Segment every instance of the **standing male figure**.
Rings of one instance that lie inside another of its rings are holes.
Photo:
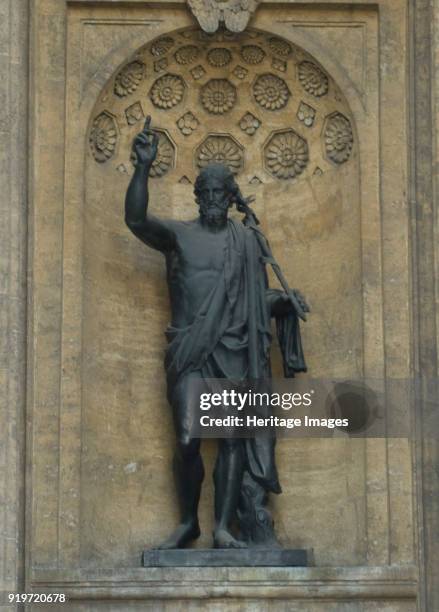
[[[196,407],[190,404],[188,390],[193,379],[218,378],[238,380],[267,378],[270,374],[269,350],[271,341],[270,315],[277,316],[282,323],[278,331],[284,358],[284,367],[291,373],[305,369],[298,330],[297,315],[288,296],[277,290],[269,290],[260,243],[262,234],[254,227],[249,227],[228,218],[228,210],[235,203],[242,212],[249,211],[230,170],[222,164],[212,164],[202,170],[197,178],[194,191],[199,209],[199,217],[191,221],[162,220],[148,213],[148,175],[157,152],[158,136],[151,128],[148,116],[143,130],[135,139],[133,147],[137,160],[136,167],[126,195],[126,223],[135,236],[147,245],[165,254],[172,319],[166,333],[168,344],[165,360],[168,399],[172,407],[177,438],[177,448],[174,465],[181,511],[181,523],[160,548],[181,548],[199,536],[198,507],[204,472],[200,449],[200,440],[191,436],[191,428]],[[239,506],[244,473],[249,474],[257,486],[267,492],[280,493],[280,489],[274,456],[275,438],[255,438],[250,440],[220,439],[215,472],[215,515],[214,546],[220,548],[245,548],[246,543],[234,537],[231,527]],[[307,305],[296,291],[293,299],[306,311]]]

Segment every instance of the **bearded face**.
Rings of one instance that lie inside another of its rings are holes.
[[[227,218],[228,210],[231,202],[231,198],[230,194],[222,180],[216,177],[208,177],[197,194],[197,200],[199,207],[200,216],[207,224],[212,225],[219,226],[224,224]]]

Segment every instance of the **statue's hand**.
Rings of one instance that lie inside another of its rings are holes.
[[[275,316],[280,316],[285,315],[292,311],[298,311],[294,303],[295,301],[301,310],[303,314],[311,311],[303,296],[297,289],[290,290],[290,295],[284,292],[279,291],[279,294],[274,304],[272,311]],[[291,294],[293,294],[294,300],[291,299]]]
[[[310,312],[310,308],[307,303],[303,295],[296,289],[292,289],[291,291],[296,299],[301,309],[304,313],[308,313]]]
[[[145,122],[143,130],[135,137],[133,144],[133,150],[137,159],[137,164],[149,167],[151,166],[157,154],[159,136],[156,132],[150,129],[151,116],[147,116]]]

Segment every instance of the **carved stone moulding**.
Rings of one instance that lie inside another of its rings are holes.
[[[194,15],[198,21],[203,31],[207,33],[212,33],[219,29],[220,24],[224,24],[226,29],[232,32],[242,32],[246,27],[251,16],[256,9],[259,0],[188,0],[188,3]]]
[[[199,125],[199,121],[191,111],[187,111],[185,114],[180,117],[177,121],[177,126],[183,135],[187,136],[196,130]]]
[[[273,74],[268,74],[258,76],[253,86],[253,92],[256,102],[263,108],[269,110],[277,110],[285,107],[291,94],[284,80]]]
[[[241,144],[230,135],[222,134],[211,134],[201,143],[196,152],[196,164],[198,168],[202,168],[212,163],[223,163],[229,167],[233,174],[238,174],[243,167],[244,163],[244,150]]]
[[[118,135],[117,127],[115,119],[109,112],[103,110],[94,120],[90,131],[89,140],[92,154],[95,160],[100,163],[104,163],[113,156],[115,151]]]
[[[249,135],[255,134],[258,129],[261,125],[261,121],[255,116],[252,113],[248,112],[240,119],[239,125],[240,129]]]
[[[200,51],[198,47],[194,45],[187,45],[182,47],[175,52],[174,56],[177,62],[182,65],[186,65],[192,63],[198,58]]]
[[[152,45],[150,49],[150,53],[154,56],[159,57],[166,54],[174,45],[174,39],[169,36],[165,36],[156,40]]]
[[[266,55],[265,51],[259,46],[255,45],[244,45],[241,50],[241,57],[247,64],[252,65],[260,64],[264,59]]]
[[[138,101],[130,106],[125,110],[125,114],[127,121],[127,125],[133,125],[142,119],[144,115],[141,103]]]
[[[168,109],[172,108],[181,102],[183,98],[185,88],[185,84],[182,78],[178,75],[171,74],[167,74],[158,78],[151,87],[150,96],[151,100],[156,107],[163,109]]]
[[[353,131],[350,121],[351,113],[339,88],[312,57],[294,44],[270,33],[250,29],[239,35],[222,29],[212,35],[192,27],[153,40],[137,51],[108,82],[93,112],[89,136],[92,155],[98,165],[111,160],[107,167],[116,170],[123,166],[129,174],[130,144],[140,128],[144,116],[152,115],[152,126],[166,126],[166,136],[161,136],[159,156],[151,175],[167,179],[171,168],[175,168],[179,177],[186,176],[193,182],[193,170],[202,166],[208,161],[226,161],[235,173],[243,169],[245,146],[252,163],[247,180],[255,176],[265,183],[296,178],[309,165],[325,172],[330,168],[339,168],[350,158],[353,144]]]
[[[328,93],[329,85],[329,81],[326,75],[317,65],[310,61],[302,61],[298,67],[298,77],[302,86],[306,92],[316,97],[320,97],[325,95]]]
[[[217,47],[219,48],[214,48],[207,52],[207,60],[210,65],[214,67],[223,67],[229,64],[232,60],[232,55],[229,49],[221,47]]]
[[[272,176],[283,180],[296,178],[304,171],[307,166],[309,159],[309,152],[308,145],[305,139],[291,129],[286,129],[275,133],[270,137],[264,148],[264,162],[266,169]]]
[[[237,95],[235,86],[226,79],[211,79],[202,87],[200,95],[201,103],[205,110],[214,114],[223,114],[232,109],[236,102]]]
[[[287,62],[279,58],[275,57],[273,57],[272,62],[272,67],[277,70],[281,72],[286,72],[288,66]]]
[[[133,61],[122,68],[116,76],[114,86],[114,93],[120,97],[124,97],[136,91],[145,74],[145,65],[139,61]]]
[[[270,49],[275,53],[279,55],[284,58],[289,57],[292,53],[292,46],[286,41],[282,39],[275,37],[271,37],[268,42]]]
[[[154,71],[156,72],[160,72],[164,70],[168,67],[168,61],[166,57],[161,57],[163,58],[160,58],[154,62]]]
[[[233,72],[234,76],[241,80],[245,79],[245,78],[248,74],[248,70],[245,68],[239,65],[238,65],[234,68]]]
[[[308,127],[312,127],[316,116],[316,111],[314,108],[302,101],[299,106],[297,113],[297,116],[300,121],[304,123],[304,125]]]
[[[202,65],[197,65],[191,70],[191,74],[194,80],[198,80],[204,76],[206,72]]]
[[[345,163],[350,158],[354,141],[352,128],[349,119],[339,112],[336,112],[326,118],[324,130],[324,140],[326,156],[337,165]]]

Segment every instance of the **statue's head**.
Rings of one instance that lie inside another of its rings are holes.
[[[201,170],[195,182],[194,191],[196,201],[199,207],[200,217],[210,224],[223,224],[227,216],[228,210],[239,195],[239,188],[230,169],[226,165],[219,163],[212,163]]]

